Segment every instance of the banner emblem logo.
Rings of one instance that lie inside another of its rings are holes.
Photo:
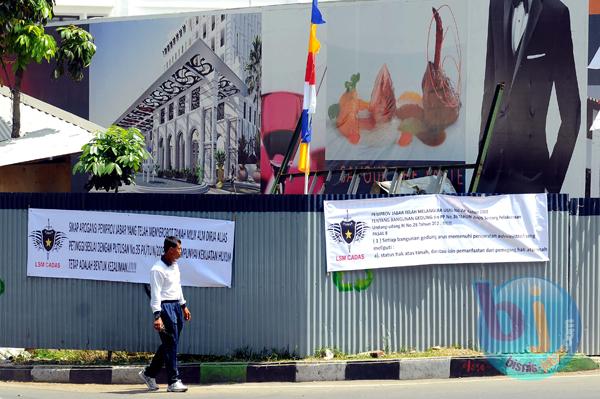
[[[353,221],[343,221],[339,223],[342,232],[342,236],[344,240],[347,244],[351,244],[354,240],[356,236],[356,222],[352,220]]]
[[[329,224],[328,229],[327,229],[331,237],[335,242],[348,244],[348,250],[350,253],[350,244],[354,242],[359,242],[365,237],[366,231],[370,228],[365,222],[350,220],[349,215],[348,209],[346,219],[338,223]]]
[[[48,225],[44,229],[40,230],[34,230],[29,236],[32,240],[34,247],[39,250],[43,251],[45,250],[47,255],[47,259],[49,259],[49,253],[52,251],[58,251],[62,246],[64,242],[67,238],[65,234],[62,232],[54,230],[50,223],[50,221],[48,218]]]

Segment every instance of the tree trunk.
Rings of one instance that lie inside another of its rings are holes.
[[[12,119],[12,129],[11,138],[20,138],[20,127],[21,123],[20,112],[20,92],[22,80],[24,72],[22,69],[17,69],[15,73],[15,82],[14,86],[11,91],[12,93],[12,108],[13,112]]]

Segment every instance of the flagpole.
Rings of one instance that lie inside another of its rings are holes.
[[[304,194],[307,195],[308,193],[308,187],[310,170],[307,166],[305,169],[304,192]],[[308,143],[307,148],[307,165],[310,165],[310,143]]]
[[[310,145],[312,133],[312,120],[313,116],[316,112],[316,77],[315,58],[320,48],[320,44],[316,36],[317,25],[325,23],[318,7],[318,0],[312,0],[311,19],[311,24],[309,36],[307,61],[305,75],[303,104],[301,122],[302,120],[302,133],[300,147],[300,154],[298,162],[298,169],[304,172],[304,194],[307,195],[308,191],[310,172]]]

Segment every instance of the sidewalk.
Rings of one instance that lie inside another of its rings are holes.
[[[398,380],[437,379],[498,376],[502,374],[492,366],[488,357],[450,357],[385,360],[365,360],[355,361],[305,362],[301,361],[277,363],[206,363],[180,364],[179,369],[182,380],[187,384],[238,383],[253,382],[298,382],[360,380]],[[58,366],[46,365],[34,366],[0,365],[0,380],[7,381],[67,383],[82,384],[134,384],[141,383],[138,374],[144,366]],[[159,384],[166,384],[166,375],[163,369],[157,378]],[[586,357],[582,357],[589,363],[587,368],[575,369],[570,371],[590,370],[592,362]]]

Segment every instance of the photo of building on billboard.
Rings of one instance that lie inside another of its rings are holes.
[[[261,18],[259,13],[192,15],[180,17],[92,24],[90,30],[99,49],[90,70],[90,119],[103,126],[115,124],[124,128],[135,127],[143,133],[151,157],[146,163],[134,186],[124,187],[124,192],[169,192],[196,193],[259,192],[259,150],[261,59]]]

